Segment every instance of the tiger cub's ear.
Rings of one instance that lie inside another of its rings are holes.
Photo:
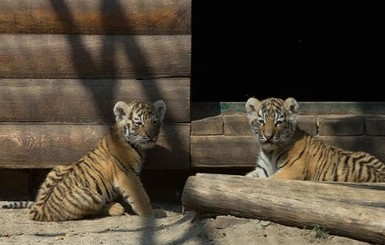
[[[294,99],[295,98],[290,97],[285,100],[284,105],[287,110],[292,113],[297,114],[299,106],[298,102]]]
[[[167,107],[164,101],[162,100],[158,100],[156,101],[152,104],[154,109],[156,110],[158,116],[160,121],[163,122],[164,116],[166,112]]]
[[[126,118],[126,110],[128,106],[125,102],[121,101],[120,101],[116,103],[113,110],[115,116],[116,122],[119,122]]]
[[[245,110],[246,108],[247,115],[249,118],[254,114],[256,115],[258,113],[261,103],[259,100],[253,97],[252,97],[248,99],[245,105]]]

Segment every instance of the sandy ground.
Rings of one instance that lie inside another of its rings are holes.
[[[129,244],[162,245],[179,244],[194,245],[221,244],[225,245],[230,244],[302,244],[363,245],[367,243],[344,237],[334,236],[313,230],[302,229],[280,225],[272,222],[253,219],[248,219],[222,215],[214,217],[203,217],[192,211],[182,212],[182,207],[177,204],[155,204],[154,207],[166,209],[167,217],[158,219],[143,218],[128,214],[117,217],[104,217],[77,221],[55,222],[36,222],[27,219],[28,209],[14,210],[0,209],[1,224],[0,229],[0,244],[117,244]],[[1,206],[6,202],[0,202]]]

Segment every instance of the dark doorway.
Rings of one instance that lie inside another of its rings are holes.
[[[382,88],[385,76],[384,65],[384,15],[379,12],[380,7],[349,4],[345,6],[294,6],[266,7],[254,2],[246,5],[239,5],[234,2],[222,1],[213,6],[204,1],[193,1],[192,9],[192,101],[244,101],[252,95],[262,99],[268,97],[280,97],[285,98],[291,96],[301,101],[385,101],[385,94]]]

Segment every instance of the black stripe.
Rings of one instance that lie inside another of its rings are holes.
[[[327,173],[328,165],[328,160],[327,158],[329,154],[332,154],[332,152],[330,152],[330,148],[325,146],[321,144],[322,145],[318,145],[319,148],[323,148],[322,149],[320,152],[320,156],[316,164],[317,174],[318,172],[316,180],[322,180],[324,177],[325,179],[325,174]]]
[[[111,194],[108,192],[108,188],[105,183],[105,179],[104,174],[100,171],[99,167],[98,169],[95,165],[89,165],[89,163],[87,162],[83,162],[89,167],[89,171],[86,171],[84,174],[84,178],[87,178],[92,179],[96,186],[96,191],[104,198],[108,198],[106,199],[111,200],[112,198]],[[104,193],[103,191],[104,189]]]
[[[62,197],[59,198],[58,196],[53,193],[51,196],[51,198],[42,206],[43,214],[48,220],[50,216],[55,220],[57,216],[58,217],[63,217],[63,212],[65,212],[65,210],[62,206],[61,204],[63,203]]]
[[[260,167],[258,168],[262,169],[265,175],[265,176],[269,177],[268,173],[267,172],[264,168]]]

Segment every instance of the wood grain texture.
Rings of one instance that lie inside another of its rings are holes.
[[[174,0],[160,1],[154,0],[146,1],[144,5],[142,0],[116,0],[112,1],[94,0],[71,1],[71,0],[50,1],[30,0],[2,0],[0,3],[0,33],[26,33],[97,34],[191,34],[191,0]]]
[[[191,167],[241,167],[255,167],[255,162],[259,153],[259,147],[254,137],[252,136],[191,136]]]
[[[3,107],[0,111],[0,121],[33,122],[41,121],[46,122],[79,122],[83,123],[90,122],[110,123],[114,122],[113,109],[116,102],[120,100],[127,102],[137,100],[141,100],[149,103],[162,98],[167,103],[166,122],[190,122],[190,78],[170,78],[168,79],[134,80],[87,80],[65,79],[0,79],[0,103]]]
[[[140,79],[166,77],[191,77],[191,35],[176,35],[172,36],[162,35],[140,35],[136,36],[124,35],[60,35],[38,34],[2,34],[0,38],[0,78],[83,78],[95,78],[99,79],[106,78],[129,78]]]
[[[332,234],[341,235],[376,244],[385,244],[385,215],[384,211],[385,203],[385,183],[375,184],[349,183],[328,183],[286,180],[281,180],[250,178],[242,176],[214,174],[198,174],[188,178],[184,187],[182,198],[182,203],[185,210],[194,210],[201,213],[229,214],[241,217],[264,219],[287,225],[311,228],[318,225],[324,228]]]
[[[0,168],[51,168],[58,164],[68,164],[76,161],[94,147],[100,138],[105,134],[108,129],[108,125],[101,125],[81,124],[77,125],[71,124],[44,125],[40,124],[0,124]],[[189,157],[188,152],[190,127],[186,124],[166,124],[161,132],[158,146],[148,152],[148,158],[143,168],[156,169],[189,169]]]

